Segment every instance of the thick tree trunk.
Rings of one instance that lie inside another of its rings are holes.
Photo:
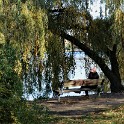
[[[119,66],[116,55],[117,49],[117,45],[115,45],[117,44],[113,45],[113,50],[111,51],[109,56],[111,65],[111,70],[114,76],[112,77],[111,82],[112,80],[111,85],[111,89],[113,93],[113,91],[116,92],[116,90],[119,91],[123,90],[122,89],[121,83],[121,79],[119,71]],[[117,86],[118,89],[116,89]]]
[[[117,51],[117,45],[115,43],[113,46],[113,50],[111,51],[110,52],[109,56],[108,56],[110,60],[111,65],[111,69],[113,73],[117,76],[118,79],[120,79],[120,83],[121,82],[119,70],[119,66],[116,55]]]
[[[108,79],[109,79],[110,83],[111,92],[122,92],[120,91],[124,90],[123,86],[122,86],[120,78],[117,77],[119,76],[117,76],[109,69],[108,69],[107,65],[106,67],[101,65],[99,65],[101,69]]]

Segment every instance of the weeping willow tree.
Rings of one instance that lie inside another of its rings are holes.
[[[120,49],[123,45],[123,40],[122,32],[120,36],[120,31],[121,33],[123,29],[122,25],[121,27],[123,21],[121,19],[122,17],[117,16],[117,12],[112,10],[115,10],[119,8],[123,1],[118,1],[118,2],[113,0],[105,1],[100,1],[101,7],[103,3],[107,6],[106,7],[105,13],[109,14],[104,17],[103,18],[102,12],[102,8],[100,10],[100,15],[98,19],[93,19],[93,18],[90,13],[90,9],[89,5],[93,4],[94,1],[87,1],[89,0],[81,1],[78,0],[74,1],[73,0],[67,1],[59,1],[59,0],[55,2],[54,1],[48,2],[47,6],[48,14],[48,19],[49,31],[50,29],[55,36],[56,34],[62,38],[68,40],[82,50],[87,55],[97,63],[105,75],[110,81],[111,85],[111,91],[114,92],[118,92],[123,91],[123,87],[121,83],[121,75],[123,75],[124,74],[119,71],[120,64],[118,60],[118,56],[117,56]],[[122,57],[123,52],[120,53],[121,57]]]

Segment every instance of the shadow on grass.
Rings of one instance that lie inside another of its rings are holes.
[[[49,111],[49,114],[52,115],[58,116],[69,117],[75,117],[73,116],[77,117],[86,116],[90,114],[88,113],[94,113],[95,114],[106,111],[108,109],[98,109],[96,110],[95,108],[94,110],[90,110],[86,111],[82,110],[74,110],[60,111],[62,112],[58,111],[60,112],[54,111]]]

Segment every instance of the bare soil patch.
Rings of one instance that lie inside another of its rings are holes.
[[[90,95],[89,98],[87,98],[84,96],[73,96],[65,97],[61,97],[61,101],[59,102],[58,103],[57,99],[48,99],[50,100],[40,102],[41,105],[44,105],[48,107],[49,109],[50,114],[57,116],[68,117],[81,117],[82,115],[86,115],[90,113],[96,113],[100,112],[105,111],[114,107],[116,107],[120,105],[124,104],[124,93],[108,93],[104,94],[101,94],[100,98],[95,95]]]

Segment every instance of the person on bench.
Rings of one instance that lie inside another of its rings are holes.
[[[99,76],[96,70],[96,67],[94,67],[90,69],[90,72],[88,76],[88,79],[99,79]],[[85,96],[89,96],[88,93],[88,91],[85,91]],[[97,86],[92,86],[93,90],[94,89],[98,86],[96,85]],[[86,88],[87,88],[87,86],[85,87]],[[82,88],[82,87],[81,86],[81,88]],[[84,87],[83,87],[83,88],[84,88]]]

